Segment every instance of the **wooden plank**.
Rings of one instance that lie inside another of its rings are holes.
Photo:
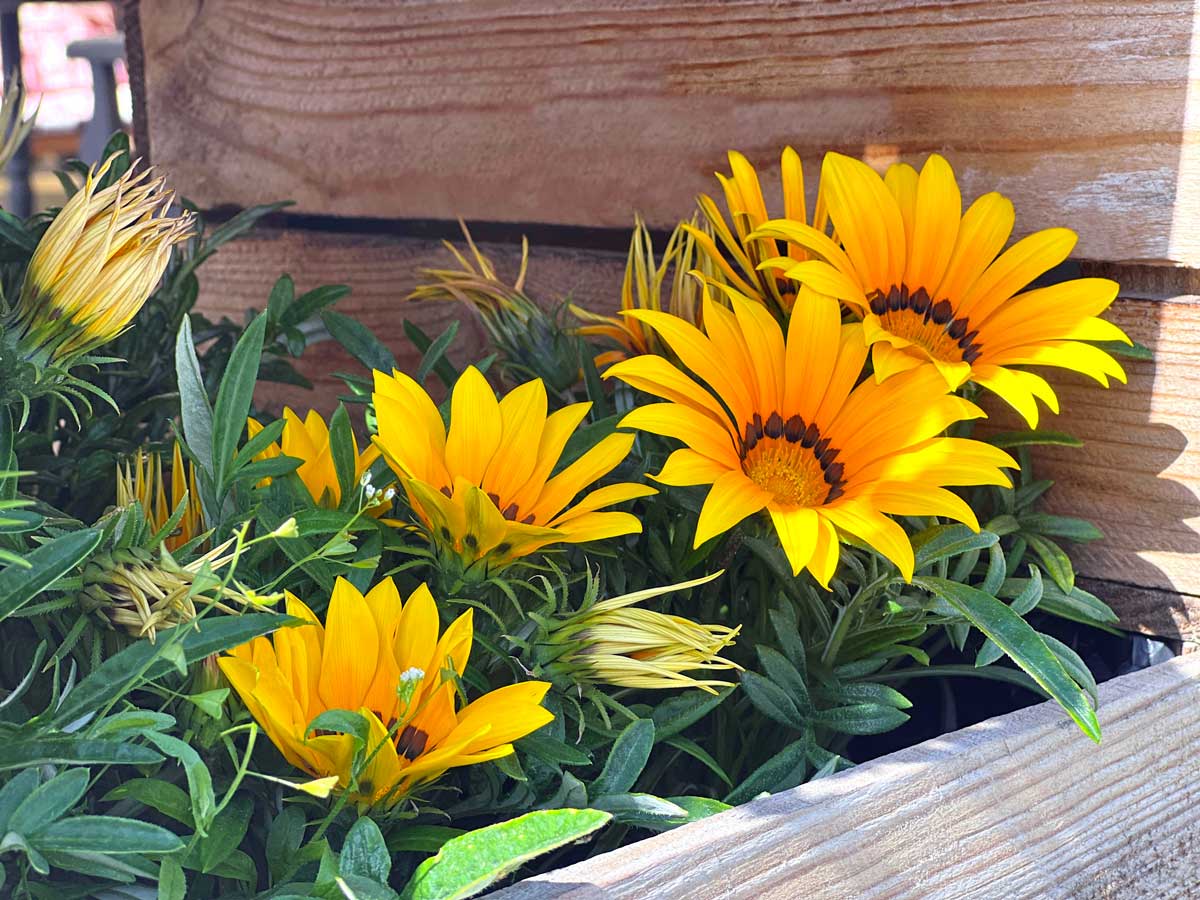
[[[1038,475],[1056,480],[1049,508],[1093,520],[1106,532],[1106,541],[1073,550],[1083,572],[1095,578],[1172,593],[1170,605],[1145,601],[1149,594],[1126,594],[1119,585],[1105,592],[1120,612],[1127,627],[1165,636],[1192,636],[1200,617],[1200,597],[1175,597],[1173,592],[1200,595],[1200,372],[1194,364],[1196,346],[1200,345],[1200,297],[1182,297],[1170,301],[1120,300],[1112,317],[1137,340],[1156,350],[1155,363],[1128,363],[1129,382],[1106,391],[1084,378],[1054,373],[1064,411],[1060,416],[1046,415],[1042,426],[1071,432],[1087,442],[1081,450],[1045,448],[1036,461]],[[417,356],[402,334],[403,317],[412,316],[425,330],[436,332],[464,312],[453,305],[401,303],[415,283],[419,266],[445,265],[448,254],[434,242],[383,236],[362,236],[300,231],[264,231],[225,247],[201,269],[202,307],[211,313],[240,316],[246,307],[264,305],[270,286],[281,271],[293,274],[299,290],[347,280],[355,290],[338,308],[361,319],[386,341],[406,366],[415,367]],[[616,309],[623,266],[622,255],[534,246],[531,257],[528,288],[534,297],[551,304],[567,294],[591,309]],[[283,402],[329,410],[342,386],[331,373],[358,369],[337,345],[329,341],[310,348],[299,367],[317,384],[316,394],[264,385],[259,400],[273,406]],[[469,314],[454,357],[462,362],[485,355],[483,331]],[[503,277],[513,278],[519,263],[518,247],[485,243],[483,250],[495,260]],[[1126,605],[1127,596],[1142,599]]]
[[[353,292],[335,307],[365,324],[391,348],[402,368],[415,370],[421,355],[403,334],[405,317],[435,337],[454,319],[463,323],[450,357],[461,365],[490,353],[483,328],[474,314],[456,303],[407,303],[402,299],[417,285],[421,267],[453,267],[452,257],[439,242],[391,237],[288,230],[260,229],[222,249],[200,269],[201,293],[199,307],[210,317],[227,316],[241,320],[247,308],[263,308],[273,283],[283,272],[294,276],[298,293],[323,284],[350,284]],[[553,248],[535,248],[526,288],[536,297],[559,299],[568,296],[591,308],[617,308],[624,255]],[[296,367],[314,383],[313,392],[272,383],[259,386],[258,403],[277,409],[285,404],[330,411],[345,388],[334,372],[362,372],[362,367],[332,340],[310,345]],[[520,247],[504,244],[480,245],[510,284],[520,268]]]
[[[945,900],[969,897],[1153,900],[1194,897],[1200,854],[1200,782],[1195,747],[1200,738],[1200,658],[1192,655],[1113,680],[1101,687],[1102,744],[1091,745],[1053,704],[1044,704],[994,719],[673,831],[526,881],[492,895],[497,900],[661,900],[668,898],[771,900],[817,897],[827,900]]]
[[[144,90],[152,155],[201,206],[296,199],[300,211],[347,216],[493,220],[627,226],[635,207],[660,227],[687,216],[695,192],[712,191],[727,148],[740,148],[774,180],[781,146],[795,144],[814,183],[817,158],[828,148],[865,156],[877,164],[943,151],[960,172],[966,196],[998,188],[1015,199],[1020,231],[1065,224],[1080,230],[1079,256],[1098,259],[1166,261],[1200,266],[1200,116],[1195,114],[1194,3],[1188,0],[995,0],[947,3],[899,0],[707,3],[696,0],[520,0],[511,3],[306,0],[158,0],[140,4]]]

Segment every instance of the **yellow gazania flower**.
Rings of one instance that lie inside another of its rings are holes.
[[[1041,376],[1012,366],[1041,365],[1073,369],[1108,385],[1109,376],[1125,382],[1125,374],[1114,358],[1086,341],[1131,341],[1117,326],[1097,317],[1114,301],[1119,285],[1104,278],[1083,278],[1018,293],[1037,277],[1066,259],[1076,243],[1076,233],[1060,227],[1031,234],[1001,253],[1014,225],[1012,202],[995,192],[981,196],[963,214],[960,192],[950,165],[936,154],[930,156],[919,174],[909,165],[892,165],[884,179],[859,160],[830,152],[823,163],[821,187],[838,240],[800,222],[772,221],[755,232],[761,237],[783,237],[805,247],[821,258],[797,263],[782,259],[767,263],[819,291],[838,297],[860,314],[878,380],[932,362],[952,389],[971,380],[1000,395],[1035,428],[1038,420],[1037,398],[1057,413],[1057,395]]]
[[[155,532],[164,527],[180,504],[187,499],[183,515],[177,527],[163,542],[172,552],[204,532],[204,521],[194,467],[184,463],[180,447],[177,442],[174,447],[170,476],[171,485],[169,502],[161,459],[158,453],[146,453],[139,449],[132,460],[118,465],[116,484],[117,506],[126,506],[134,502],[140,505],[151,528]]]
[[[277,631],[271,639],[260,637],[220,658],[221,669],[246,706],[287,761],[315,778],[338,775],[338,783],[359,805],[393,805],[417,787],[434,780],[449,769],[499,758],[513,752],[512,742],[536,730],[554,717],[539,705],[549,686],[546,682],[524,682],[496,689],[457,709],[457,683],[467,663],[473,639],[472,612],[468,610],[439,635],[439,616],[434,600],[423,584],[403,603],[391,578],[378,583],[365,597],[346,580],[338,578],[323,625],[304,602],[288,593],[286,612],[309,623]],[[371,759],[353,781],[354,738],[344,733],[308,732],[309,725],[319,714],[336,709],[358,712],[369,725],[369,742],[363,754]]]
[[[695,239],[698,247],[719,271],[719,278],[749,297],[768,303],[779,314],[785,317],[794,302],[797,285],[761,268],[762,262],[779,257],[779,248],[774,239],[755,235],[755,231],[770,219],[757,174],[752,164],[739,152],[728,152],[731,176],[715,173],[723,188],[726,202],[733,225],[732,230],[714,200],[704,193],[697,199],[702,211],[719,244],[708,234],[692,226],[685,226]],[[808,222],[802,165],[799,155],[790,147],[785,147],[781,159],[781,179],[785,218],[801,222]],[[801,245],[790,243],[787,247],[788,256],[796,262],[810,257]],[[824,221],[822,197],[818,196],[814,221],[819,224]]]
[[[699,324],[701,294],[699,284],[687,274],[695,265],[703,275],[711,276],[715,272],[707,256],[697,254],[695,239],[682,223],[673,231],[659,261],[655,261],[651,235],[642,217],[637,215],[635,221],[621,293],[621,310],[638,309],[664,310],[695,324]],[[582,336],[609,338],[621,347],[595,356],[596,367],[601,368],[632,355],[648,353],[667,355],[668,351],[650,328],[635,320],[622,316],[602,316],[573,304],[569,307],[575,316],[586,324],[575,331]],[[668,296],[664,300],[663,289],[669,274]]]
[[[318,412],[310,410],[302,421],[291,408],[285,407],[283,413],[285,424],[279,443],[271,443],[256,459],[266,459],[285,455],[302,461],[296,472],[316,505],[334,510],[340,505],[342,498],[331,449],[328,426]],[[368,446],[360,454],[356,438],[351,433],[351,440],[355,457],[355,477],[360,480],[379,456],[379,451],[373,446]],[[255,418],[248,418],[248,438],[252,438],[264,428]],[[373,515],[383,515],[387,506],[380,505],[371,511]],[[262,481],[263,485],[271,483],[269,478]]]
[[[715,694],[715,688],[730,686],[730,682],[705,678],[700,680],[684,673],[720,670],[741,670],[741,666],[718,655],[733,643],[742,626],[702,625],[685,617],[632,607],[665,593],[707,583],[723,573],[718,573],[688,582],[649,589],[596,602],[553,626],[548,630],[546,646],[540,648],[548,659],[547,672],[559,674],[576,683],[592,682],[630,688],[653,689],[697,688]]]
[[[859,537],[895,563],[907,580],[913,574],[913,550],[903,529],[884,514],[942,515],[979,528],[971,508],[944,485],[1010,484],[1000,467],[1017,467],[1006,453],[979,441],[938,436],[954,422],[984,416],[977,406],[951,393],[938,372],[927,366],[878,384],[871,379],[856,386],[867,352],[860,324],[841,326],[839,303],[802,287],[793,309],[786,339],[766,307],[725,286],[733,311],[705,298],[705,333],[665,313],[632,312],[657,330],[699,382],[658,357],[645,356],[617,364],[605,374],[670,401],[636,408],[620,424],[680,439],[689,446],[673,453],[655,479],[670,485],[713,484],[696,524],[696,547],[764,508],[769,512],[795,574],[805,567],[826,587],[838,563],[838,532]]]
[[[492,570],[553,543],[577,543],[639,533],[641,522],[628,512],[600,511],[619,502],[656,493],[654,489],[642,484],[618,483],[591,491],[573,506],[567,506],[580,491],[616,467],[627,456],[635,436],[629,432],[608,435],[572,463],[551,477],[569,438],[587,414],[591,403],[576,403],[547,415],[547,392],[540,378],[521,384],[499,401],[481,373],[473,366],[466,369],[452,391],[449,432],[433,400],[415,380],[397,370],[390,376],[376,370],[374,400],[378,432],[374,441],[405,488],[412,507],[437,545],[458,557],[465,568],[483,559]]]
[[[191,236],[193,224],[191,214],[172,216],[168,210],[174,198],[161,177],[151,177],[153,169],[130,170],[110,186],[98,191],[98,182],[115,161],[116,155],[89,172],[84,186],[68,200],[40,240],[28,265],[17,306],[17,318],[26,335],[23,343],[29,352],[44,350],[60,361],[86,352],[115,338],[133,319],[159,281],[169,261],[172,247]]]

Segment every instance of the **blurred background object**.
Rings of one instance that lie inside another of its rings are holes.
[[[6,82],[18,67],[27,90],[29,110],[39,109],[32,137],[10,163],[0,184],[0,201],[7,210],[18,216],[27,216],[31,210],[59,204],[65,194],[52,171],[63,159],[77,157],[95,163],[109,135],[129,122],[131,105],[122,38],[112,3],[96,2],[0,0],[0,45]]]

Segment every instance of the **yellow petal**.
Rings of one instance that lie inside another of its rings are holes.
[[[739,467],[720,476],[713,484],[702,507],[696,528],[694,547],[698,547],[711,538],[729,530],[748,516],[758,512],[773,500],[772,496],[761,489],[744,474]]]
[[[961,195],[951,168],[944,158],[937,154],[931,154],[922,169],[919,179],[911,244],[904,279],[911,291],[922,287],[932,293],[942,281],[953,251],[962,214]],[[931,300],[935,301],[941,298],[931,296]]]
[[[538,522],[545,522],[557,515],[582,489],[606,474],[626,458],[633,443],[634,435],[627,433],[614,433],[604,438],[546,483],[536,504],[530,511]]]
[[[394,648],[394,657],[400,672],[415,668],[431,676],[433,654],[437,643],[440,624],[436,604],[426,584],[421,584],[409,597],[404,604],[397,627]]]
[[[689,448],[682,448],[675,451],[669,456],[660,472],[651,477],[665,484],[676,486],[688,486],[712,483],[725,472],[729,471],[729,467]]]
[[[536,466],[537,456],[530,450],[540,442],[547,415],[547,397],[544,383],[539,379],[534,379],[512,390],[498,403],[502,425],[501,438],[487,469],[481,484],[486,492],[495,494],[504,500],[512,495],[526,482]]]
[[[740,468],[740,460],[732,436],[728,430],[717,425],[712,419],[690,407],[672,403],[658,403],[637,407],[623,418],[619,426],[623,428],[634,428],[681,440],[694,450],[724,465],[726,469]]]
[[[785,509],[770,507],[769,511],[781,544],[791,565],[793,574],[798,575],[800,571],[808,565],[816,548],[818,536],[818,514],[812,509],[805,508]]]
[[[451,475],[463,477],[473,484],[480,485],[501,439],[502,423],[499,406],[492,388],[474,366],[468,366],[454,386],[451,402],[451,425],[446,444],[446,463]]]
[[[326,617],[325,634],[319,688],[320,696],[328,708],[355,710],[361,706],[374,679],[379,651],[379,639],[374,620],[363,597],[353,585],[340,576],[335,583]]]

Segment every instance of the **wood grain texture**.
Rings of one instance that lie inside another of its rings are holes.
[[[1162,900],[1195,897],[1200,854],[1200,768],[1194,749],[1200,738],[1200,659],[1195,654],[1110,681],[1101,687],[1102,744],[1091,745],[1053,704],[1044,704],[990,720],[829,777],[495,892],[494,900],[716,900],[790,900],[807,897],[825,900],[959,900],[965,898],[1018,900]]]
[[[688,215],[693,194],[713,190],[728,147],[741,149],[774,180],[781,146],[790,143],[803,153],[812,190],[820,154],[832,148],[884,163],[940,151],[956,165],[968,197],[996,188],[1014,197],[1020,232],[1067,223],[1081,232],[1078,256],[1200,264],[1200,145],[1194,3],[1189,0],[995,0],[929,3],[924,0],[848,0],[844,2],[741,0],[716,5],[698,0],[520,0],[516,2],[369,0],[155,0],[140,4],[143,69],[151,154],[201,206],[296,199],[299,211],[350,216],[492,220],[626,226],[635,207],[661,227]]]
[[[1200,596],[1200,370],[1194,365],[1200,340],[1200,297],[1183,297],[1163,302],[1123,299],[1114,307],[1113,318],[1135,338],[1156,351],[1154,363],[1127,363],[1129,383],[1106,390],[1084,378],[1055,373],[1064,414],[1044,416],[1043,427],[1071,432],[1087,442],[1082,450],[1045,448],[1036,459],[1038,475],[1057,481],[1049,499],[1051,510],[1095,520],[1107,534],[1104,542],[1072,548],[1085,574],[1117,584],[1102,591],[1122,615],[1125,626],[1157,635],[1196,637],[1200,608]],[[445,264],[449,256],[437,243],[382,236],[364,237],[300,231],[265,231],[222,248],[201,270],[202,306],[209,312],[240,316],[246,307],[262,306],[278,273],[290,272],[301,291],[323,283],[349,283],[354,291],[338,308],[361,319],[392,347],[404,366],[415,367],[418,356],[403,336],[402,320],[409,315],[428,332],[439,332],[452,317],[466,321],[454,358],[464,361],[484,356],[484,336],[473,315],[453,305],[402,303],[422,266]],[[533,297],[552,304],[568,293],[589,309],[615,309],[625,261],[617,254],[534,247],[527,288]],[[329,410],[342,387],[332,373],[360,369],[335,343],[327,342],[310,347],[299,367],[317,384],[315,394],[264,384],[259,401],[276,407],[283,402]],[[515,276],[520,250],[512,245],[484,245],[483,250],[494,259],[503,278]],[[1165,593],[1127,593],[1127,583]]]

